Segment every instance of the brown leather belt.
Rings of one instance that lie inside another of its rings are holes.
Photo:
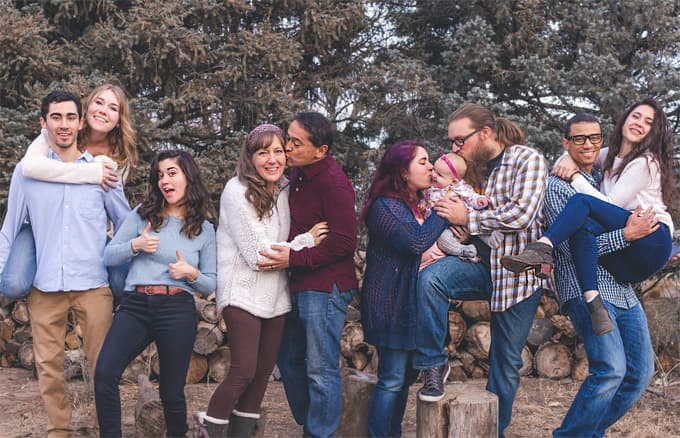
[[[147,295],[171,295],[171,296],[185,292],[185,290],[180,288],[167,286],[168,285],[139,285],[135,287],[135,291],[139,293],[143,293]]]

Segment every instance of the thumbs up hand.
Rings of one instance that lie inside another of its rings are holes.
[[[137,253],[141,251],[148,253],[153,253],[157,250],[159,242],[159,237],[150,234],[151,228],[150,222],[147,222],[147,225],[139,236],[131,241],[131,247],[133,252]]]
[[[196,268],[191,265],[184,259],[179,250],[176,250],[176,254],[177,262],[168,264],[168,271],[171,277],[176,280],[186,279],[189,281],[196,281],[200,272]]]

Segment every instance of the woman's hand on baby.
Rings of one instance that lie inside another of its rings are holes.
[[[329,224],[325,221],[315,224],[308,232],[313,236],[315,245],[317,245],[325,238],[329,231],[328,225]]]

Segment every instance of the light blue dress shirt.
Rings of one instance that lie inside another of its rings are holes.
[[[23,223],[30,217],[36,248],[37,270],[33,286],[42,291],[79,291],[108,285],[108,274],[102,259],[107,239],[107,225],[109,217],[117,230],[131,209],[120,184],[106,192],[97,184],[69,184],[48,182],[25,178],[22,173],[21,161],[16,167],[11,180],[6,217],[0,232],[0,273],[4,267],[12,245]],[[91,154],[84,152],[74,163],[85,163],[94,161]],[[52,159],[61,160],[51,149],[47,156]]]

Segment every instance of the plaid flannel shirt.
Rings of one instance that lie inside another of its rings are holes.
[[[569,245],[568,240],[557,246],[553,252],[555,259],[554,277],[556,282],[556,290],[558,299],[561,305],[574,298],[579,297],[583,294],[578,283],[576,271]],[[630,284],[619,282],[605,269],[598,264],[597,271],[598,289],[603,299],[620,308],[628,309],[638,304],[638,300]],[[548,226],[552,224],[571,196],[577,193],[570,183],[552,175],[549,179],[544,206],[544,214]],[[598,255],[602,255],[622,249],[630,245],[624,238],[622,229],[619,229],[597,236]],[[591,185],[598,188],[602,173],[595,169],[592,175],[582,171],[580,172]]]
[[[531,296],[541,285],[541,280],[536,278],[533,271],[520,274],[516,274],[506,270],[500,265],[501,256],[516,254],[523,250],[528,243],[535,241],[540,237],[543,229],[543,203],[548,173],[548,168],[544,157],[534,149],[520,145],[506,147],[500,163],[491,173],[484,187],[484,193],[490,200],[489,209],[470,211],[468,229],[471,235],[488,234],[495,230],[499,230],[504,233],[504,240],[498,248],[492,249],[490,259],[493,290],[490,305],[491,311],[503,311]]]

